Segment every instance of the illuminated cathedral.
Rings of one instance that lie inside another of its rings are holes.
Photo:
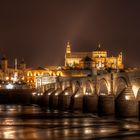
[[[116,69],[123,69],[124,67],[122,57],[122,52],[119,53],[118,56],[114,57],[115,56],[109,57],[108,56],[107,51],[101,48],[100,43],[97,48],[97,49],[93,50],[95,51],[89,52],[72,52],[70,43],[68,42],[66,47],[65,58],[65,67],[74,68],[84,68],[82,69],[91,68],[96,68],[97,70],[101,70],[109,68]]]

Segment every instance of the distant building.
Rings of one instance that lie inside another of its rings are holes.
[[[39,85],[46,84],[44,83],[49,83],[55,80],[51,80],[54,79],[58,77],[60,78],[61,77],[65,77],[63,78],[70,77],[85,77],[89,75],[91,75],[91,71],[82,69],[67,69],[64,67],[51,66],[49,67],[45,67],[47,68],[40,67],[36,68],[26,69],[26,75],[25,77],[28,84],[29,85],[33,88],[35,88]]]
[[[111,56],[113,57],[108,57],[107,52],[107,51],[101,48],[100,43],[97,48],[97,49],[91,52],[72,52],[70,43],[68,42],[66,47],[65,58],[65,67],[76,68],[81,68],[85,69],[92,68],[96,68],[98,70],[107,69],[105,68],[119,69],[123,69],[124,67],[122,57],[122,53],[118,54],[119,55],[115,57]]]
[[[26,82],[33,88],[35,88],[37,83],[36,82],[37,77],[42,76],[47,73],[47,70],[46,69],[42,67],[37,67],[39,68],[32,68],[26,69],[26,73],[25,78],[26,76]]]
[[[20,80],[24,80],[25,76],[26,65],[24,61],[22,60],[20,64],[18,65],[17,66],[17,61],[15,58],[15,65],[14,67],[10,67],[8,63],[8,58],[7,60],[6,56],[3,56],[0,63],[0,80],[5,81],[5,80],[8,81],[13,81],[17,79],[18,78]]]
[[[33,68],[27,68],[25,63],[23,59],[20,63],[21,64],[17,64],[17,60],[15,58],[15,66],[11,68],[8,64],[8,60],[4,55],[1,60],[0,75],[0,80],[3,81],[3,80],[10,81],[22,80],[27,83],[30,87],[35,88],[39,85],[45,84],[48,83],[53,82],[55,78],[60,79],[60,77],[62,78],[75,77],[84,77],[89,76],[93,74],[97,74],[97,70],[104,70],[108,68],[117,69],[123,69],[124,67],[122,59],[122,53],[121,53],[116,57],[108,57],[107,52],[106,50],[102,49],[100,45],[97,48],[97,49],[91,52],[72,52],[70,43],[68,42],[66,47],[65,58],[65,65],[63,66],[52,66]]]

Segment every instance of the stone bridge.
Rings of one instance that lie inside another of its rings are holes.
[[[96,112],[107,115],[108,114],[113,114],[117,112],[119,112],[117,114],[124,116],[137,116],[138,114],[138,104],[140,97],[140,71],[136,70],[135,71],[133,70],[134,71],[120,72],[114,72],[103,74],[77,78],[71,77],[63,78],[59,78],[57,82],[53,84],[49,84],[42,87],[44,91],[44,92],[43,96],[38,97],[38,102],[43,105],[48,106],[46,107],[57,109],[55,108],[63,109],[67,109],[82,110],[86,112],[90,112],[94,113]]]
[[[104,74],[90,77],[76,78],[60,78],[59,81],[53,84],[49,84],[44,86],[43,89],[45,91],[51,88],[64,90],[69,89],[74,93],[78,90],[80,89],[81,91],[84,95],[89,94],[94,94],[94,93],[98,95],[107,95],[112,94],[117,97],[125,87],[131,86],[135,95],[136,96],[140,87],[140,71],[131,71],[133,72],[128,72],[110,73]]]

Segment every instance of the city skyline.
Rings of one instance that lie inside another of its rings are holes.
[[[71,42],[73,51],[92,51],[96,49],[99,43],[100,43],[103,48],[110,52],[108,53],[113,55],[122,51],[124,58],[124,62],[126,66],[139,67],[140,64],[139,59],[139,50],[140,52],[139,43],[140,23],[139,16],[140,6],[140,2],[136,1],[129,0],[125,1],[118,0],[114,1],[108,0],[106,2],[100,1],[67,1],[55,2],[50,0],[38,2],[32,1],[28,2],[28,1],[21,2],[16,0],[12,1],[6,1],[0,2],[0,16],[1,20],[0,25],[1,32],[0,33],[1,38],[0,41],[0,55],[6,55],[9,59],[12,64],[16,57],[20,61],[23,57],[26,63],[30,66],[62,65],[64,64],[64,55],[67,41]]]

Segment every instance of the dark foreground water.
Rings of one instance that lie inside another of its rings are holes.
[[[140,140],[140,123],[136,120],[118,120],[106,118],[101,118],[94,116],[90,114],[82,114],[77,112],[73,113],[67,112],[63,112],[44,110],[37,106],[30,106],[10,105],[0,105],[0,139],[6,139],[11,140],[9,139],[26,140],[34,140],[32,139],[40,140],[44,139],[45,140],[82,140],[93,139],[91,140],[97,139],[110,140],[108,139],[116,140],[114,139],[131,140]]]

